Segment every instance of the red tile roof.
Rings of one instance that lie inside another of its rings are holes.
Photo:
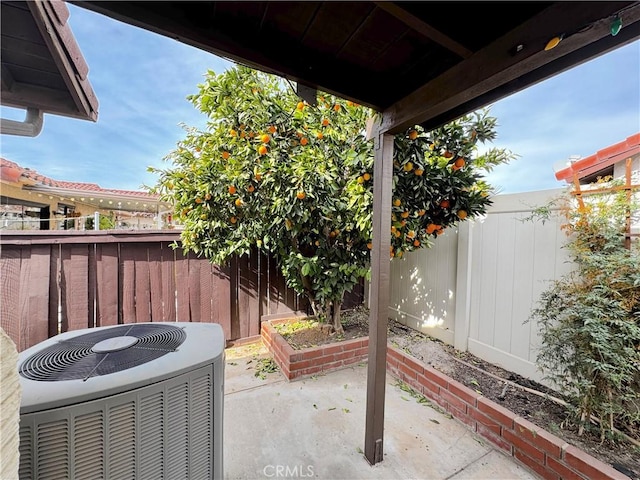
[[[41,174],[34,170],[22,167],[16,163],[7,159],[0,157],[0,180],[11,183],[19,183],[21,178],[28,181],[29,184],[38,184],[44,186],[80,192],[92,192],[113,195],[117,195],[137,197],[153,200],[157,200],[158,196],[142,191],[138,191],[114,189],[105,189],[94,183],[71,182],[52,179]]]
[[[558,180],[572,181],[574,174],[580,179],[593,174],[601,170],[633,156],[640,154],[640,132],[629,137],[623,141],[600,150],[594,154],[576,161],[569,166],[556,172],[555,175]]]

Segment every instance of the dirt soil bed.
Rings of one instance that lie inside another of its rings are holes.
[[[467,352],[463,352],[392,320],[389,322],[388,343],[402,350],[522,417],[617,469],[634,480],[640,480],[640,448],[632,443],[624,441],[617,443],[607,440],[601,442],[597,427],[579,437],[576,426],[570,421],[569,409],[548,397],[563,401],[562,395],[540,384],[478,358]],[[343,313],[344,335],[331,334],[328,329],[315,324],[301,322],[291,331],[282,333],[294,350],[367,336],[368,332],[368,310],[359,308]],[[625,432],[634,439],[640,440],[640,432]]]

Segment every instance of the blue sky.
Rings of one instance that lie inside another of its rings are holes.
[[[170,39],[124,24],[68,3],[71,15],[69,22],[89,67],[89,79],[100,102],[98,122],[91,122],[46,115],[42,133],[36,139],[1,135],[0,155],[57,180],[98,183],[101,187],[136,190],[154,183],[155,176],[147,172],[147,166],[168,167],[163,159],[184,135],[181,123],[202,128],[207,120],[186,100],[187,95],[195,93],[208,68],[218,73],[232,65],[226,60]],[[491,106],[491,113],[499,122],[497,145],[518,154],[518,159],[496,169],[486,179],[501,192],[511,193],[563,187],[554,177],[553,165],[573,155],[587,156],[640,131],[640,40],[501,100]],[[2,117],[23,120],[24,112],[2,107]]]

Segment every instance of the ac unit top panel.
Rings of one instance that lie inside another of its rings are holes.
[[[168,379],[203,365],[224,360],[225,340],[221,325],[210,323],[167,322],[148,322],[78,330],[57,335],[20,353],[18,365],[22,390],[21,414],[61,407],[108,396]]]

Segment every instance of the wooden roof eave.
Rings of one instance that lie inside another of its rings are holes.
[[[514,92],[513,86],[516,82],[518,91],[547,78],[550,71],[565,70],[614,48],[637,39],[640,28],[640,4],[636,4],[625,10],[625,26],[614,40],[610,31],[610,19],[605,5],[597,6],[586,11],[582,2],[564,2],[550,7],[460,63],[383,111],[380,132],[395,134],[419,123],[427,129],[434,128],[476,109],[483,107],[505,95],[503,88],[508,86],[509,94]],[[547,51],[543,50],[547,40],[563,33],[567,36],[557,47]],[[558,32],[554,20],[559,16],[567,20],[566,32]],[[600,48],[594,48],[594,42],[599,43]]]

